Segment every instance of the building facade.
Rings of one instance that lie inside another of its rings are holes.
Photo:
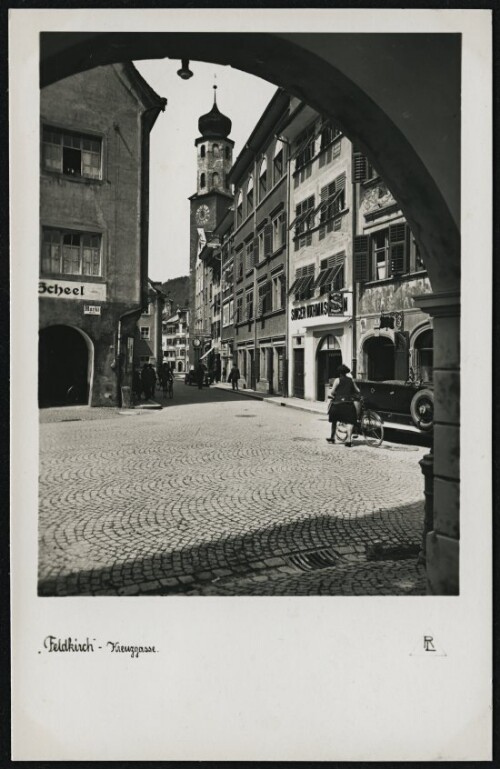
[[[275,134],[278,126],[289,111],[289,95],[279,88],[264,111],[230,172],[229,179],[234,186],[234,220],[231,248],[233,290],[222,301],[223,327],[233,326],[233,358],[239,369],[243,385],[261,392],[285,395],[287,390],[286,375],[286,338],[287,330],[286,307],[287,255],[287,146]],[[229,268],[229,262],[224,262],[225,273]]]
[[[178,308],[174,314],[164,312],[162,328],[162,347],[163,351],[162,356],[163,362],[168,363],[175,374],[183,374],[187,372],[189,367],[189,310]]]
[[[136,321],[147,302],[149,135],[155,121],[167,102],[153,91],[130,62],[95,68],[59,81],[41,91],[41,162],[40,225],[41,247],[39,293],[39,404],[45,406],[78,403],[93,405],[120,405],[120,385],[131,385]]]
[[[290,365],[289,386],[292,396],[311,400],[324,400],[327,389],[341,362],[351,367],[353,352],[352,252],[353,208],[351,178],[351,145],[340,129],[297,100],[293,100],[288,120],[281,130],[291,147],[290,168],[290,212],[289,241],[290,264],[288,290],[289,335],[288,339]]]
[[[161,364],[163,356],[162,349],[162,319],[165,307],[165,296],[161,288],[161,283],[148,280],[148,301],[137,322],[134,344],[134,367],[140,367],[149,363],[156,367]]]
[[[353,151],[353,190],[355,199],[356,227],[354,240],[356,295],[357,374],[359,378],[378,381],[387,380],[419,380],[433,382],[433,319],[416,306],[413,298],[431,292],[430,283],[418,247],[399,206],[384,182],[360,152]]]

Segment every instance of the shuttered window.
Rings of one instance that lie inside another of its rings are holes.
[[[258,298],[257,317],[261,317],[272,310],[272,287],[270,281],[262,282],[258,287]]]
[[[352,183],[361,183],[377,177],[378,174],[366,156],[359,150],[353,147],[352,158]]]
[[[254,267],[254,241],[253,239],[246,244],[245,263],[245,267],[246,273]]]
[[[272,251],[275,252],[285,244],[286,240],[286,215],[284,211],[272,220]]]
[[[365,235],[356,236],[354,240],[354,279],[361,282],[373,280],[382,280],[408,273],[411,267],[409,259],[410,253],[410,242],[411,234],[407,223],[401,222],[377,231],[369,236]]]
[[[249,322],[253,317],[253,288],[252,290],[246,292],[246,318]]]
[[[289,294],[294,294],[296,300],[306,300],[312,296],[314,288],[314,279],[315,265],[311,264],[297,269],[295,275],[295,279],[289,290]]]
[[[321,261],[320,268],[320,272],[314,284],[314,289],[319,289],[320,295],[333,291],[337,291],[343,288],[345,284],[345,251],[341,251]]]
[[[235,323],[239,323],[243,321],[243,295],[239,295],[237,298],[236,303],[236,310]]]
[[[353,250],[354,254],[354,280],[357,282],[364,282],[370,280],[369,247],[369,237],[365,235],[359,235],[354,238]]]

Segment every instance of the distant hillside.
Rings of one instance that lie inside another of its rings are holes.
[[[182,276],[180,277],[174,278],[162,283],[161,290],[167,294],[167,298],[172,299],[174,313],[177,308],[189,308],[189,276]]]

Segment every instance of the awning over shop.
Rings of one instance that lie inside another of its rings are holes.
[[[215,350],[214,346],[211,346],[204,354],[200,356],[199,360],[202,360]]]

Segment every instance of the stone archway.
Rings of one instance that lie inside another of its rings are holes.
[[[274,83],[303,100],[327,118],[333,119],[365,154],[382,175],[402,209],[419,246],[434,294],[414,298],[415,304],[434,318],[434,383],[436,391],[434,440],[437,474],[432,482],[432,454],[428,460],[426,476],[430,496],[435,489],[435,513],[427,539],[429,592],[455,595],[458,591],[458,573],[460,322],[460,115],[461,40],[459,34],[366,34],[186,33],[41,33],[41,86],[92,67],[115,62],[159,58],[191,59],[233,66]]]
[[[89,337],[79,329],[66,325],[55,325],[41,329],[39,333],[39,404],[41,408],[50,406],[87,405],[91,398],[93,363],[93,344]]]

